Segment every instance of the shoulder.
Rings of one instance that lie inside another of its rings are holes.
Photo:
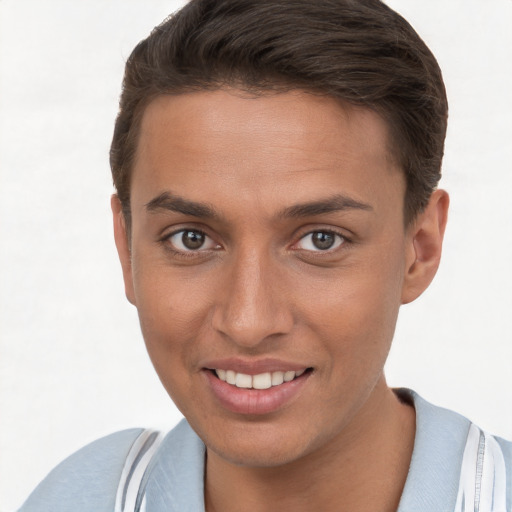
[[[499,437],[495,437],[496,440],[501,449],[504,459],[506,467],[506,481],[507,493],[509,507],[512,507],[512,442],[503,439]]]
[[[38,485],[18,512],[111,512],[116,509],[118,488],[122,490],[123,504],[136,500],[147,485],[148,508],[152,510],[176,510],[172,507],[177,504],[183,505],[193,503],[199,511],[203,494],[202,481],[204,473],[204,445],[184,419],[166,435],[147,429],[132,429],[118,432],[95,441],[76,452],[61,463]]]
[[[489,435],[458,413],[430,404],[413,391],[405,389],[394,390],[402,400],[413,405],[416,411],[416,437],[408,476],[405,486],[399,511],[414,510],[420,512],[435,510],[461,510],[457,507],[464,498],[475,500],[475,488],[482,489],[481,493],[493,496],[496,502],[508,503],[494,510],[508,510],[512,505],[512,444],[502,439]]]
[[[512,477],[512,441],[506,440],[502,438],[496,436],[496,440],[500,446],[505,458],[506,462],[510,465],[511,475]]]
[[[123,468],[127,455],[135,441],[144,429],[129,429],[112,434],[97,440],[76,452],[61,463],[39,484],[18,512],[56,512],[72,510],[76,512],[86,511],[105,512],[114,510],[115,496]]]

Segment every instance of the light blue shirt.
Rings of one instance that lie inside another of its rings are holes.
[[[462,458],[470,425],[469,420],[451,411],[431,405],[413,392],[405,389],[396,391],[405,400],[413,401],[416,412],[416,433],[412,459],[398,512],[449,512],[454,510],[457,497]],[[143,429],[132,429],[113,434],[98,440],[78,451],[55,468],[35,490],[21,508],[19,512],[113,512],[116,493],[126,457],[132,445]],[[205,447],[186,421],[182,420],[164,439],[153,462],[152,471],[146,489],[146,512],[204,512],[204,495],[203,488]],[[505,459],[507,479],[507,510],[502,512],[512,512],[512,443],[497,438]]]

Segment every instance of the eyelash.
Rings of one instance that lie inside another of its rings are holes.
[[[218,244],[203,230],[196,228],[181,228],[163,236],[160,240],[164,247],[174,255],[183,258],[193,258],[202,255],[206,255],[222,247]],[[324,255],[331,255],[336,252],[342,247],[352,243],[352,241],[345,235],[333,229],[314,229],[306,232],[301,235],[297,242],[293,244],[292,250],[313,255],[316,257],[321,257]],[[215,247],[204,249],[201,247],[196,250],[190,249],[178,249],[172,241],[173,237],[179,235],[183,236],[186,232],[194,233],[197,235],[202,236],[214,243]],[[336,236],[334,244],[338,244],[333,248],[328,248],[324,250],[316,248],[317,250],[297,248],[295,246],[308,237],[317,233],[328,235]]]
[[[164,246],[167,251],[171,252],[172,255],[182,258],[197,258],[198,255],[204,255],[219,248],[221,244],[216,244],[210,236],[203,230],[196,228],[181,228],[163,236],[160,241]],[[199,248],[198,250],[188,249],[182,249],[176,248],[175,242],[173,245],[172,239],[176,236],[181,234],[182,238],[186,232],[194,233],[197,235],[205,237],[205,239],[212,241],[217,246],[207,249],[203,249]]]
[[[331,254],[335,252],[343,246],[351,243],[351,240],[343,234],[332,229],[316,229],[304,233],[294,245],[296,245],[303,241],[308,237],[312,237],[316,234],[330,235],[336,237],[333,243],[335,247],[329,247],[325,249],[321,249],[317,247],[316,250],[312,249],[304,249],[298,248],[293,250],[308,252],[306,253],[313,253],[317,256],[321,257],[321,255],[326,254]],[[309,243],[313,244],[313,240]]]

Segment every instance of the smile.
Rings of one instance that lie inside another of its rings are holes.
[[[234,370],[214,369],[215,373],[220,380],[238,388],[263,390],[273,387],[279,386],[286,382],[290,382],[304,373],[307,369],[302,369],[298,371],[280,371],[268,372],[252,375],[235,372]]]
[[[311,387],[310,379],[315,369],[275,360],[266,360],[253,363],[244,362],[237,359],[230,360],[222,360],[203,368],[202,374],[215,401],[225,409],[238,414],[249,415],[259,415],[273,413],[286,408],[304,392]]]

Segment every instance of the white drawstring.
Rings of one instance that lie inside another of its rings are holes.
[[[157,451],[164,437],[161,432],[150,430],[144,430],[138,437],[133,444],[127,456],[122,472],[116,495],[114,512],[144,512],[146,504],[145,495],[145,490],[143,486],[145,482],[144,477],[146,470]]]
[[[466,445],[464,450],[455,512],[506,512],[506,469],[504,457],[500,446],[494,437],[482,431],[472,423],[468,435]]]

